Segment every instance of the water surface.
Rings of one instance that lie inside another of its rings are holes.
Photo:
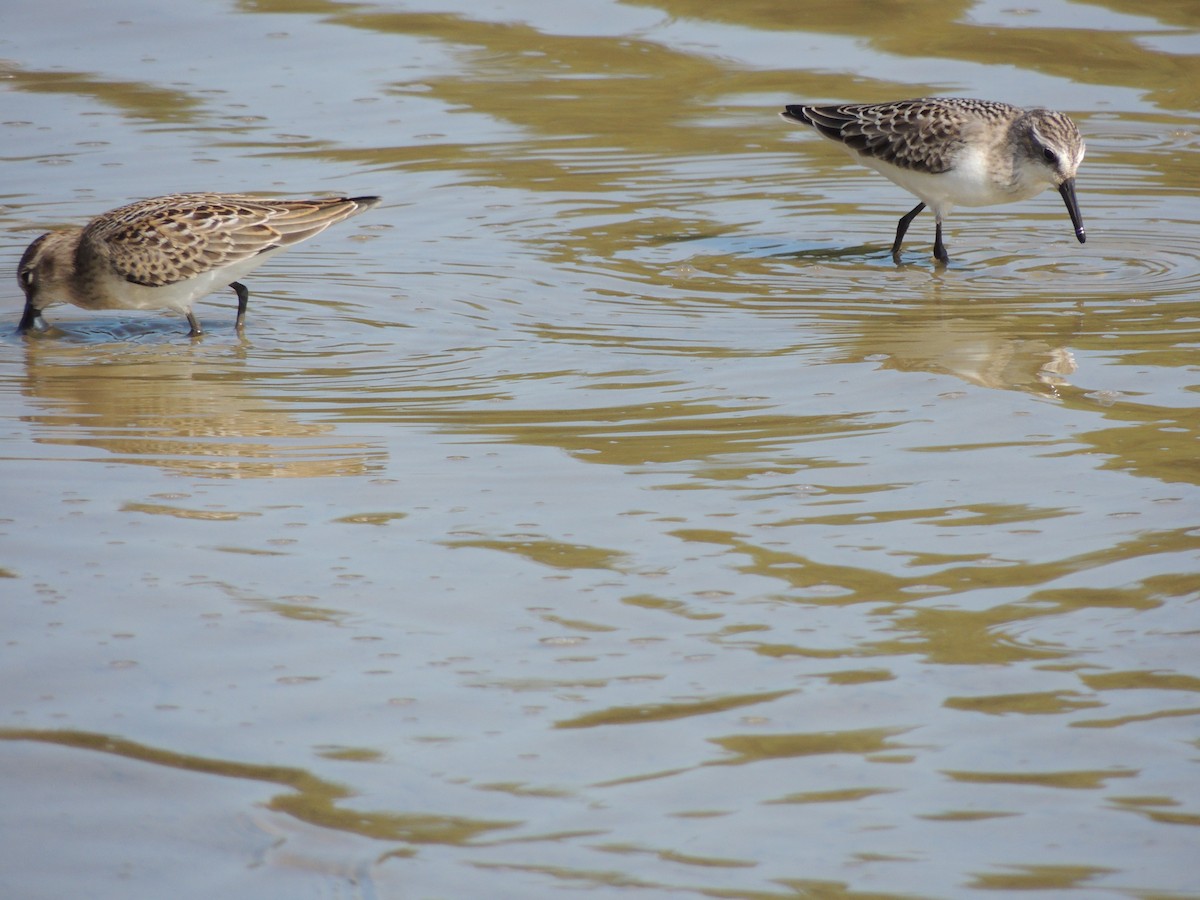
[[[18,338],[19,288],[10,280],[0,341],[0,575],[3,579],[1,894],[24,897],[537,897],[577,891],[634,897],[1197,896],[1200,559],[1197,378],[1200,12],[1178,3],[910,3],[882,15],[875,4],[637,2],[193,3],[114,2],[9,9],[0,48],[4,93],[0,266],[10,271],[33,236],[138,197],[191,189],[384,195],[385,204],[254,272],[245,339],[235,336],[232,292],[197,305],[207,334],[193,342],[179,317],[50,309],[50,332]],[[932,217],[915,220],[899,268],[887,252],[909,195],[774,114],[785,102],[892,99],[938,92],[1050,105],[1074,116],[1089,145],[1078,189],[1089,241],[1080,247],[1057,195],[949,218],[950,268],[931,265]]]

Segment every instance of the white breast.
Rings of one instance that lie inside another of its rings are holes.
[[[947,172],[936,174],[910,169],[904,169],[889,163],[867,157],[860,157],[859,161],[874,169],[919,198],[937,215],[945,216],[956,206],[978,207],[1007,203],[1022,199],[1033,194],[1014,192],[996,181],[987,163],[987,148],[980,147],[967,149],[959,156],[954,167]]]
[[[138,285],[113,276],[107,277],[94,293],[76,305],[92,309],[167,309],[187,314],[196,300],[225,287],[249,273],[286,248],[278,248],[225,267],[214,269],[187,280],[160,287]]]

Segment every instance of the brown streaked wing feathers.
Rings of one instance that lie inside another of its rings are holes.
[[[979,101],[955,101],[963,107],[939,104],[936,99],[919,99],[883,104],[851,104],[802,108],[812,125],[825,136],[838,140],[863,155],[882,160],[904,168],[915,168],[934,173],[944,172],[951,168],[955,149],[962,144],[962,136],[972,120],[967,114],[973,106],[998,108],[1002,105]]]
[[[163,286],[183,281],[217,268],[233,264],[265,252],[302,241],[364,208],[367,203],[343,198],[311,200],[278,200],[226,194],[189,194],[168,196],[129,205],[87,225],[79,251],[103,257],[120,276],[133,283],[149,286]]]

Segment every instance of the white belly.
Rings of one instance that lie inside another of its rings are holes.
[[[945,216],[956,206],[977,207],[996,205],[1026,199],[1042,192],[1050,184],[1024,181],[1015,185],[999,179],[988,165],[986,148],[976,148],[963,153],[950,171],[936,174],[910,169],[904,169],[876,159],[859,156],[858,161],[874,169],[919,198],[938,216]]]
[[[257,268],[285,248],[278,248],[225,267],[211,270],[189,279],[169,285],[154,287],[131,283],[113,275],[105,278],[102,284],[71,302],[88,309],[135,309],[142,310],[165,309],[185,314],[189,312],[194,302],[212,292],[223,288]]]

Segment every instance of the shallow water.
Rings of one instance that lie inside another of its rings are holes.
[[[4,90],[0,267],[10,270],[35,234],[141,197],[189,189],[383,194],[385,203],[254,272],[245,339],[234,335],[231,292],[197,305],[208,333],[193,342],[179,317],[50,309],[50,332],[19,339],[20,289],[9,280],[7,326],[0,329],[0,564],[5,642],[0,671],[0,895],[19,897],[537,897],[569,892],[642,897],[1197,896],[1200,567],[1198,433],[1200,10],[1177,2],[907,4],[882,17],[874,4],[652,2],[347,4],[287,1],[174,5],[120,0],[8,9],[0,49]],[[1078,190],[1089,242],[1079,247],[1055,194],[948,220],[949,269],[931,266],[932,217],[915,220],[900,268],[887,252],[909,196],[774,113],[787,101],[887,99],[935,93],[993,97],[1069,111],[1089,142]]]

